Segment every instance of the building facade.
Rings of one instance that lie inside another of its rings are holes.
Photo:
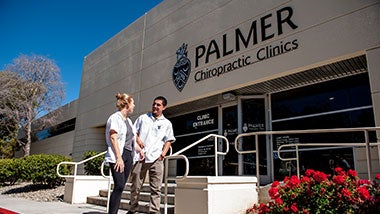
[[[65,156],[69,157],[72,156],[75,131],[75,127],[77,110],[77,99],[61,107],[55,111],[59,111],[57,114],[58,116],[55,121],[51,126],[33,133],[32,136],[32,141],[30,154],[56,154]],[[23,157],[23,152],[21,151],[16,152],[16,157]],[[48,114],[43,117],[49,117],[49,114]]]
[[[181,1],[165,0],[85,57],[79,98],[76,104],[76,118],[72,152],[74,160],[81,160],[84,153],[90,150],[105,151],[105,123],[109,115],[115,111],[115,94],[119,92],[131,94],[135,98],[136,107],[131,119],[150,110],[153,98],[159,95],[165,96],[170,104],[164,114],[172,120],[177,141],[173,146],[175,152],[212,132],[226,136],[231,142],[229,155],[220,158],[220,175],[255,175],[254,155],[239,155],[234,149],[233,141],[238,134],[246,132],[315,129],[325,129],[380,126],[380,0],[356,0],[319,1],[305,0],[272,1],[250,0],[187,0]],[[293,142],[320,142],[324,139],[338,138],[337,142],[350,142],[358,136],[326,136],[321,137],[283,135],[266,137],[260,145],[260,173],[266,182],[281,178],[289,173],[291,163],[284,163],[278,159],[276,151],[280,145]],[[339,158],[345,158],[351,167],[365,173],[365,167],[359,160],[363,159],[363,151],[357,148],[343,147],[338,149],[321,148],[316,150],[304,150],[300,156],[303,167],[326,170],[333,162],[338,163]],[[213,174],[210,152],[214,148],[207,144],[202,144],[187,153],[190,159],[191,174]],[[376,172],[380,172],[378,148],[372,148],[372,164]],[[248,143],[244,142],[245,150],[253,147]]]

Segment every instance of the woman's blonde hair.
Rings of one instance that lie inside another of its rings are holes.
[[[132,96],[125,93],[122,94],[118,93],[116,95],[117,100],[116,105],[116,107],[120,110],[124,108],[129,105],[132,101]]]

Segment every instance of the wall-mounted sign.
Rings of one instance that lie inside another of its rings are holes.
[[[218,128],[218,108],[214,107],[209,109],[208,109],[183,115],[176,117],[171,119],[173,125],[174,133],[177,135],[191,134],[192,133],[208,131],[213,130],[217,130]]]
[[[180,91],[184,88],[190,75],[191,69],[191,63],[189,59],[187,57],[187,44],[184,43],[176,52],[177,56],[177,60],[175,65],[174,66],[172,74],[173,82],[176,88]]]
[[[267,40],[275,38],[275,37],[283,34],[285,28],[291,28],[293,31],[299,27],[293,22],[293,8],[286,6],[272,13],[268,13],[259,18],[252,21],[248,33],[244,35],[245,29],[236,28],[233,33],[222,35],[222,38],[214,39],[210,40],[208,44],[204,44],[200,45],[195,48],[195,69],[201,64],[207,64],[212,60],[217,60],[224,57],[252,47]],[[260,60],[274,56],[283,53],[288,50],[298,47],[297,41],[283,41],[279,44],[273,45],[268,45],[257,52],[256,58]],[[248,56],[244,56],[236,60],[242,63],[247,64],[250,57]],[[227,41],[234,41],[232,44]],[[218,43],[219,40],[223,41]]]
[[[261,48],[259,48],[252,54],[247,54],[234,57],[230,59],[222,64],[217,64],[207,67],[207,64],[213,61],[222,59],[222,58],[249,48],[251,49],[263,42],[274,38],[284,33],[287,29],[294,30],[298,28],[293,19],[293,8],[286,6],[273,12],[270,12],[252,21],[248,28],[238,27],[232,32],[226,33],[217,38],[211,40],[195,47],[194,54],[195,69],[202,65],[202,69],[195,71],[193,77],[195,82],[197,82],[220,76],[233,71],[260,61],[293,51],[299,48],[299,43],[298,39],[283,40],[270,43]],[[187,57],[186,45],[185,44],[177,50],[177,61],[173,71],[173,80],[174,84],[179,91],[182,91],[190,75],[191,66],[190,61]]]
[[[283,136],[281,136],[275,137],[275,142],[276,148],[274,149],[278,149],[281,145],[291,144],[295,144],[300,143],[300,141],[299,137],[293,137],[285,135]]]

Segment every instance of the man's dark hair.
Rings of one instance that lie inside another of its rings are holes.
[[[161,100],[163,105],[163,106],[167,106],[167,99],[166,98],[162,96],[159,96],[154,99],[155,100]]]

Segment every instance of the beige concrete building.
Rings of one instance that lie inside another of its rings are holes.
[[[85,57],[79,98],[75,103],[75,129],[62,141],[69,148],[75,160],[81,160],[84,153],[90,150],[105,151],[105,122],[109,115],[115,111],[115,94],[122,91],[133,95],[136,105],[132,119],[150,110],[153,98],[161,94],[169,100],[169,107],[164,114],[172,120],[177,141],[173,146],[174,152],[211,133],[225,135],[230,141],[230,153],[225,157],[220,157],[219,175],[254,175],[256,168],[255,155],[239,155],[234,148],[233,141],[238,134],[259,131],[268,131],[370,127],[380,126],[380,0],[322,0],[318,1],[308,0],[269,1],[259,0],[165,0]],[[260,174],[264,183],[281,178],[293,170],[292,163],[278,160],[277,148],[287,143],[346,142],[362,142],[363,137],[353,133],[346,134],[300,135],[283,134],[260,137]],[[364,148],[342,146],[338,148],[319,147],[316,151],[305,148],[300,153],[301,167],[328,170],[331,165],[339,163],[339,157],[345,158],[352,167],[365,174],[366,170]],[[213,175],[212,145],[202,144],[188,153],[192,175]],[[371,149],[373,171],[380,172],[378,148]],[[243,149],[253,149],[250,138],[244,140]],[[377,140],[372,133],[369,138]]]

